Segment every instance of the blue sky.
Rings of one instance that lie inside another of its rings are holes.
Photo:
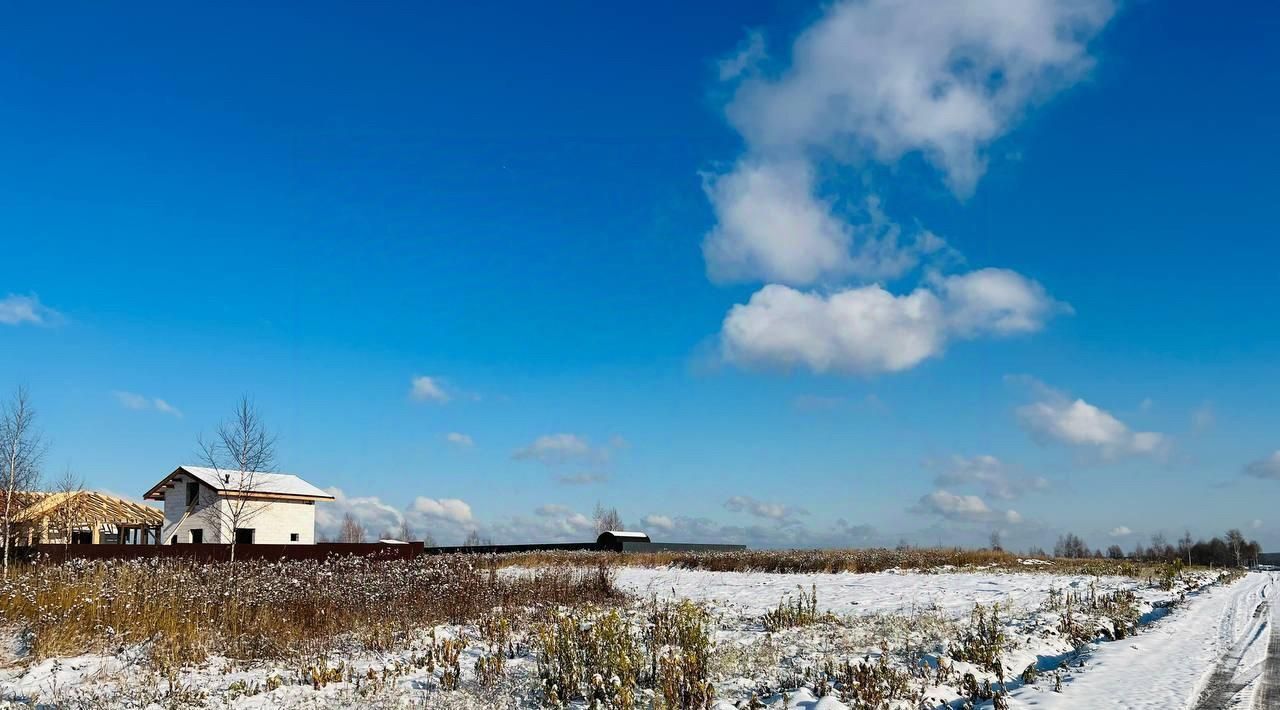
[[[1095,546],[1241,527],[1269,548],[1280,544],[1277,394],[1275,163],[1280,160],[1277,11],[1259,6],[1249,21],[1184,3],[1026,2],[1008,6],[782,1],[720,4],[428,6],[420,3],[244,5],[14,8],[0,44],[0,153],[8,169],[0,173],[0,386],[29,386],[50,443],[46,473],[72,467],[96,487],[135,496],[183,461],[244,392],[278,432],[281,467],[343,493],[322,524],[350,509],[377,529],[404,517],[444,542],[475,528],[499,541],[587,538],[585,516],[599,500],[658,538],[743,540],[757,546],[983,542],[997,529],[1012,546],[1044,545],[1071,529]]]

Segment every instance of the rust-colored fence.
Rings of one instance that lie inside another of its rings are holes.
[[[66,545],[50,544],[19,548],[15,556],[21,559],[34,560],[38,558],[56,563],[71,559],[188,559],[205,562],[221,562],[230,560],[231,551],[230,544],[204,544],[158,545]],[[423,542],[403,544],[365,543],[356,544],[338,543],[321,543],[310,545],[241,544],[236,546],[236,560],[322,560],[332,556],[358,556],[382,559],[411,559],[423,553]]]

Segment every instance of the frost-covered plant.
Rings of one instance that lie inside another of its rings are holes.
[[[778,607],[765,613],[761,620],[766,631],[775,632],[785,629],[812,625],[825,621],[834,620],[829,614],[819,614],[818,609],[818,603],[816,585],[812,586],[810,594],[805,594],[802,588],[799,588],[796,597],[789,599],[785,596],[779,603]]]

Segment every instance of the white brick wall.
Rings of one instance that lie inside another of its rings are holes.
[[[191,515],[174,529],[174,523],[180,519],[186,511],[186,483],[193,479],[181,474],[175,478],[175,488],[165,490],[165,522],[163,543],[168,544],[175,535],[179,544],[191,543],[191,529],[202,529],[205,543],[229,543],[233,539],[230,524],[218,525],[226,522],[229,502],[219,497],[207,486],[200,486],[200,498]],[[256,544],[314,544],[315,510],[313,501],[248,501],[241,515],[240,527],[254,529]],[[209,509],[216,505],[223,511],[221,516]],[[294,542],[289,538],[296,533],[300,539]]]

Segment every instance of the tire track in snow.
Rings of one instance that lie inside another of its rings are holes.
[[[1276,693],[1278,704],[1272,705],[1264,699],[1259,708],[1280,708],[1280,685],[1271,691],[1266,690],[1273,685],[1269,680],[1274,676],[1280,683],[1280,660],[1275,657],[1280,651],[1280,643],[1276,631],[1270,623],[1271,604],[1267,593],[1272,582],[1260,589],[1262,601],[1254,608],[1243,635],[1237,638],[1225,654],[1214,666],[1210,676],[1195,705],[1195,710],[1226,710],[1237,706],[1237,696],[1259,677],[1257,672],[1244,666],[1244,656],[1259,643],[1270,641],[1259,692],[1261,699],[1268,692]],[[1222,638],[1231,638],[1236,608],[1232,607],[1222,618]]]
[[[1257,708],[1280,708],[1280,627],[1273,623],[1276,615],[1273,609],[1270,640],[1261,683],[1258,691],[1257,700],[1254,705]]]

